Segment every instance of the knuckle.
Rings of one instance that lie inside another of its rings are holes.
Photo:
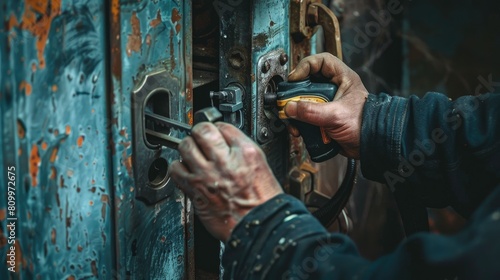
[[[181,154],[183,154],[187,153],[191,151],[194,145],[194,143],[193,139],[189,136],[185,138],[179,143],[178,149]]]
[[[203,123],[196,124],[192,129],[191,133],[194,137],[198,138],[201,137],[205,137],[210,134],[210,133],[213,129],[212,128],[213,124],[206,122],[201,122]]]
[[[315,115],[316,112],[313,107],[314,103],[310,102],[299,102],[298,105],[297,112],[299,117],[302,118],[309,118]]]
[[[261,151],[257,146],[252,143],[246,143],[241,146],[241,148],[242,152],[245,157],[245,158],[252,159],[258,158],[262,156]]]

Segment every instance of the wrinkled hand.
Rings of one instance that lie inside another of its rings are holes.
[[[305,79],[309,76],[320,75],[339,86],[338,90],[333,102],[325,103],[316,103],[304,101],[294,102],[289,102],[285,108],[285,112],[288,117],[292,118],[318,126],[323,127],[331,138],[338,142],[342,149],[341,154],[351,158],[359,159],[360,139],[361,126],[363,107],[367,99],[368,93],[357,74],[340,60],[334,56],[328,53],[323,53],[308,57],[300,61],[296,68],[288,77],[289,81],[297,81]],[[300,136],[299,132],[294,128],[289,129],[294,136]]]
[[[170,174],[182,191],[192,200],[195,210],[201,221],[212,235],[220,240],[225,241],[229,238],[232,230],[241,219],[252,209],[282,192],[280,185],[274,176],[261,149],[241,131],[230,124],[220,123],[213,124],[205,122],[197,125],[192,129],[192,136],[185,138],[178,147],[182,160],[173,162],[170,168]]]

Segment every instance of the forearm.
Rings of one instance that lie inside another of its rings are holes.
[[[361,139],[361,166],[363,175],[369,179],[385,183],[393,189],[401,185],[411,186],[427,206],[439,207],[450,205],[462,205],[459,207],[474,208],[488,194],[500,178],[498,173],[500,150],[500,131],[496,121],[500,119],[500,95],[493,94],[476,97],[463,97],[451,102],[445,95],[431,93],[420,99],[414,96],[408,99],[397,97],[391,97],[385,94],[370,95],[364,109]],[[481,185],[482,189],[469,189],[475,185]],[[466,209],[469,213],[472,209]]]

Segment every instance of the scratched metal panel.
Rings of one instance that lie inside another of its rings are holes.
[[[244,103],[245,124],[244,131],[256,141],[259,137],[259,124],[257,118],[258,112],[258,82],[259,60],[263,55],[281,48],[285,53],[289,53],[289,21],[288,17],[290,1],[255,0],[257,1],[218,1],[221,5],[215,5],[221,19],[221,50],[219,75],[220,79],[219,86],[223,88],[231,84],[236,83],[242,86],[246,92]],[[276,138],[261,145],[275,174],[281,182],[285,181],[287,165],[289,156],[283,143],[288,140]],[[233,60],[236,57],[241,57],[241,68],[234,65]],[[245,21],[251,24],[240,24]]]
[[[106,80],[105,10],[102,1],[91,0],[75,2],[66,0],[38,1],[33,0],[19,1],[12,0],[2,4],[1,8],[4,22],[1,34],[1,81],[2,173],[10,166],[16,166],[16,273],[9,274],[3,264],[0,269],[0,279],[42,279],[109,278],[114,266],[114,239],[112,235],[112,210],[109,143],[107,131]],[[6,220],[5,179],[2,174],[0,212],[4,241]],[[4,242],[0,242],[1,263],[6,264],[5,256],[8,248]]]
[[[124,278],[141,279],[185,279],[189,259],[186,247],[186,229],[184,225],[191,222],[185,214],[185,198],[179,190],[175,189],[164,199],[157,203],[150,205],[136,199],[137,186],[134,180],[133,164],[147,164],[140,162],[132,162],[141,155],[134,155],[131,143],[133,137],[143,137],[139,135],[134,135],[132,117],[133,109],[132,92],[146,74],[162,69],[166,69],[170,77],[179,84],[180,91],[173,93],[179,102],[171,106],[178,106],[181,113],[171,117],[188,123],[192,123],[191,101],[192,97],[191,64],[191,34],[190,1],[139,1],[135,0],[125,1],[112,0],[111,5],[111,38],[112,122],[111,130],[113,142],[114,182],[115,194],[117,254],[117,276]],[[175,153],[169,153],[169,161],[173,160]]]
[[[251,135],[255,137],[261,133],[261,131],[257,131],[256,116],[259,112],[255,112],[256,108],[263,109],[258,107],[256,94],[259,94],[258,87],[259,67],[258,62],[261,57],[270,52],[281,49],[290,57],[290,32],[289,30],[290,20],[298,20],[289,18],[290,5],[290,1],[286,0],[277,1],[273,0],[259,0],[254,2],[252,20],[253,27],[252,32],[252,64],[251,75],[258,78],[252,80],[251,87],[252,93],[252,122],[253,120]],[[275,175],[281,184],[285,184],[288,173],[290,168],[288,162],[290,157],[287,144],[288,140],[287,135],[282,133],[270,142],[261,146],[265,152],[269,163]],[[285,127],[281,127],[274,132],[284,131]],[[289,64],[283,66],[290,71]]]

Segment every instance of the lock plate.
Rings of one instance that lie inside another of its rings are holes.
[[[133,149],[132,163],[135,182],[135,190],[136,198],[148,204],[154,204],[166,198],[172,194],[175,188],[174,182],[168,175],[168,167],[171,162],[181,157],[175,149],[164,147],[155,141],[154,134],[146,133],[148,131],[153,131],[174,138],[181,138],[185,132],[181,130],[170,128],[157,123],[152,118],[147,117],[152,115],[172,119],[182,123],[184,114],[180,114],[179,106],[180,102],[179,98],[180,84],[178,80],[170,76],[166,70],[162,69],[155,72],[150,73],[144,76],[143,80],[137,85],[132,94],[132,101]]]

